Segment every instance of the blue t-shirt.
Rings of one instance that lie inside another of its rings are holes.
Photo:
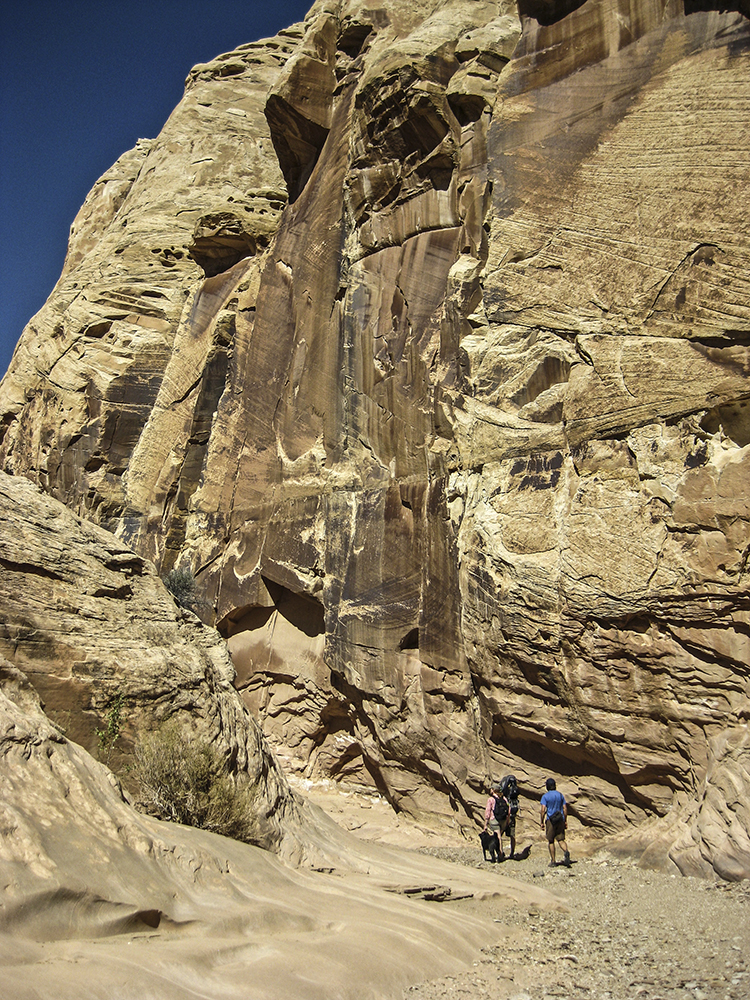
[[[562,793],[557,790],[551,790],[546,792],[541,799],[541,805],[546,806],[547,812],[547,819],[557,813],[563,814],[563,807],[566,801]]]

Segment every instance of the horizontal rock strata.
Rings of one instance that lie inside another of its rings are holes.
[[[59,730],[118,769],[129,763],[134,740],[168,721],[176,723],[188,738],[216,745],[234,773],[249,777],[257,807],[252,839],[259,846],[279,850],[286,832],[293,846],[300,820],[294,796],[255,723],[233,687],[234,669],[223,641],[215,630],[202,624],[195,615],[178,607],[151,565],[102,528],[80,519],[26,480],[0,473],[0,654],[24,677],[26,700],[41,696]],[[112,707],[120,701],[120,733],[114,745],[102,745],[97,732],[106,732]]]
[[[750,469],[747,116],[750,111],[748,12],[666,0],[496,3],[411,3],[374,10],[358,2],[319,0],[303,25],[194,69],[182,101],[158,138],[125,155],[94,189],[76,222],[65,272],[49,301],[26,329],[0,393],[5,469],[28,477],[162,567],[190,564],[232,650],[239,688],[286,763],[305,774],[380,789],[397,808],[470,826],[489,775],[513,769],[527,793],[537,795],[549,770],[561,774],[575,824],[601,834],[665,814],[704,787],[715,739],[745,724],[748,701],[748,572]],[[733,840],[695,830],[702,858],[718,870],[749,873]]]

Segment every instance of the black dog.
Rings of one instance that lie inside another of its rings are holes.
[[[491,833],[485,830],[480,833],[480,839],[482,847],[484,860],[495,863],[503,859],[500,853],[500,846],[498,836],[496,832]],[[488,851],[490,856],[488,859]]]

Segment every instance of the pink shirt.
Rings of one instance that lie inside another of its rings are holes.
[[[494,811],[495,797],[491,795],[488,799],[486,804],[485,813],[485,825],[486,827],[490,820],[494,815]]]
[[[504,799],[503,795],[498,792],[497,796],[491,794],[487,801],[485,812],[485,829],[492,823],[491,829],[501,830],[501,824],[495,819],[494,811],[495,801]],[[504,824],[502,828],[503,830],[507,824]]]

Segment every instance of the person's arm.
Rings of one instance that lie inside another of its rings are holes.
[[[488,798],[485,810],[485,820],[484,824],[483,831],[486,831],[488,826],[489,821],[492,815],[494,801],[491,796],[490,798]]]
[[[540,810],[540,826],[543,830],[545,825],[546,811],[546,804],[542,803]]]
[[[567,803],[565,799],[563,797],[563,808],[564,824],[567,825],[567,818],[568,814],[567,807]]]

